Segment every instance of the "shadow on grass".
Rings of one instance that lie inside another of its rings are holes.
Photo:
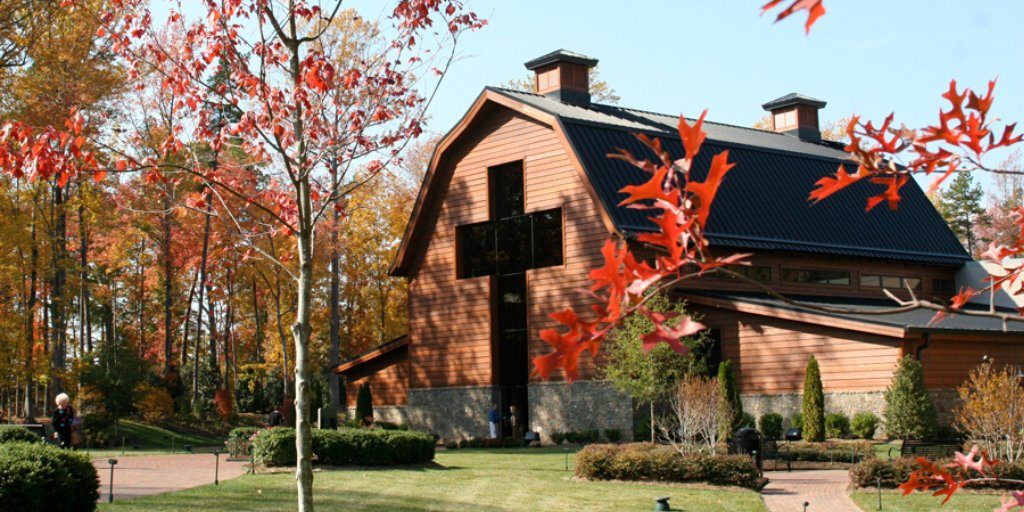
[[[222,486],[211,496],[208,487],[142,499],[128,500],[107,505],[101,504],[100,510],[119,511],[143,510],[147,512],[198,510],[214,512],[257,511],[275,511],[295,509],[296,493],[293,487],[287,490],[279,488],[266,489],[245,487],[226,488]],[[374,493],[350,490],[328,493],[322,488],[314,491],[314,505],[321,510],[367,511],[386,510],[390,512],[418,512],[444,510],[470,510],[488,512],[499,512],[507,509],[501,507],[482,505],[478,503],[447,498],[442,494],[431,496],[419,496],[397,495],[381,492]]]

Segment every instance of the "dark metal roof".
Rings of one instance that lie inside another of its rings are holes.
[[[589,67],[597,66],[598,60],[578,53],[560,49],[528,61],[523,65],[529,70],[534,70],[540,67],[557,62],[568,62],[583,65]]]
[[[817,179],[834,173],[840,163],[852,164],[839,144],[807,142],[784,134],[705,121],[708,138],[694,166],[694,179],[703,180],[713,155],[727,149],[737,166],[728,173],[717,195],[707,229],[709,241],[714,245],[757,250],[787,250],[841,256],[876,258],[958,266],[971,259],[913,179],[902,190],[902,199],[896,212],[882,205],[865,214],[866,199],[882,191],[881,186],[862,181],[814,206],[806,200]],[[639,183],[648,178],[638,170],[621,161],[607,158],[607,154],[621,147],[641,156],[648,154],[633,132],[643,132],[660,138],[664,148],[675,156],[685,154],[675,129],[679,117],[597,104],[586,107],[570,105],[536,94],[495,89],[501,93],[558,117],[596,192],[618,229],[625,234],[655,230],[647,212],[617,206],[625,196],[618,191],[625,185]]]
[[[815,98],[794,92],[762,104],[763,110],[773,110],[799,104],[805,104],[819,109],[826,107],[826,102]]]
[[[988,334],[1003,333],[1018,335],[1024,334],[1024,322],[1007,322],[1005,329],[1002,320],[997,318],[957,314],[949,315],[937,323],[930,323],[936,312],[932,310],[921,308],[896,313],[876,314],[870,312],[894,308],[898,305],[890,300],[881,300],[834,297],[790,296],[792,300],[812,306],[812,308],[802,308],[765,294],[748,293],[689,291],[683,292],[683,296],[707,297],[795,311],[808,312],[823,316],[877,325],[902,328],[909,333],[922,332],[954,334],[963,333],[984,333]],[[813,306],[850,309],[857,312],[845,313],[826,313],[813,309]],[[968,305],[963,309],[975,311],[987,311],[986,306]]]

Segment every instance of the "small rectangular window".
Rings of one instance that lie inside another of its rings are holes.
[[[881,282],[883,288],[893,289],[898,288],[902,288],[902,280],[900,277],[892,276],[882,276]]]
[[[843,271],[822,270],[800,269],[790,269],[784,268],[782,271],[782,279],[786,282],[806,284],[814,284],[836,286],[846,286],[850,285],[850,273]]]
[[[861,274],[860,279],[861,287],[873,288],[877,288],[881,287],[881,276],[877,275],[867,274]]]
[[[904,287],[908,287],[913,290],[917,291],[921,289],[921,280],[918,278],[904,278]]]
[[[728,270],[744,276],[752,280],[767,283],[772,281],[772,267],[764,265],[738,265],[728,267]],[[723,273],[712,275],[723,276],[726,278],[740,281],[738,279]]]
[[[932,292],[940,294],[953,294],[956,292],[954,280],[950,279],[934,278],[932,281]]]

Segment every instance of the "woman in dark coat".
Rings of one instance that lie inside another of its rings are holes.
[[[75,415],[75,411],[69,404],[69,398],[67,394],[61,393],[55,399],[57,407],[52,416],[52,424],[54,431],[54,436],[58,443],[63,448],[72,448],[72,426]]]

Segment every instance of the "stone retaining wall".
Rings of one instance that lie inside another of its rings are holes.
[[[605,381],[577,381],[570,386],[563,382],[534,383],[529,386],[529,409],[531,429],[540,433],[544,443],[550,442],[550,436],[552,432],[580,431],[592,429],[618,429],[626,440],[632,439],[632,425],[633,409],[631,399],[615,390]]]

